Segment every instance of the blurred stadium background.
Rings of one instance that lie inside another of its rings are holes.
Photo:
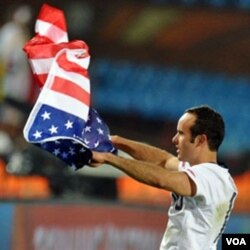
[[[46,2],[65,11],[70,39],[82,39],[89,45],[91,57],[90,74],[92,93],[92,106],[96,108],[109,127],[112,134],[119,134],[164,148],[174,153],[174,148],[171,144],[171,139],[175,132],[177,120],[185,109],[194,105],[209,104],[223,114],[227,125],[226,138],[220,152],[220,158],[227,163],[239,190],[233,214],[226,229],[227,233],[250,233],[250,142],[249,138],[250,106],[250,0],[156,0],[104,1],[100,0],[82,1],[53,0]],[[118,171],[108,166],[93,170],[87,167],[75,172],[48,154],[25,143],[22,137],[23,123],[11,125],[0,120],[0,237],[2,250],[57,249],[79,249],[88,250],[101,249],[105,250],[134,249],[152,250],[157,249],[167,220],[167,210],[170,200],[168,193],[137,183]],[[32,19],[28,27],[33,36],[34,22],[39,10],[44,1],[15,1],[6,0],[0,2],[0,27],[4,24],[9,13],[18,4],[30,5],[32,12]],[[27,110],[33,105],[29,103],[23,107],[12,105],[27,117]],[[5,68],[1,65],[0,80],[4,78]],[[4,102],[4,93],[1,93],[2,99],[1,106]]]

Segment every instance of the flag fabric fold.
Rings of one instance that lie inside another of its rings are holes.
[[[24,48],[31,66],[34,77],[41,90],[36,102],[24,127],[24,137],[26,141],[40,147],[45,150],[53,154],[65,162],[74,169],[78,169],[91,162],[91,150],[110,152],[115,153],[116,151],[109,138],[109,128],[101,118],[96,110],[91,107],[90,102],[91,95],[88,69],[90,58],[87,44],[79,40],[68,42],[67,28],[64,15],[62,11],[49,5],[44,4],[41,9],[37,19],[35,27],[36,35],[29,41],[25,44]]]

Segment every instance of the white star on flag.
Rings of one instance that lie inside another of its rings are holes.
[[[40,130],[40,133],[37,129],[36,132],[32,135],[36,138],[35,139],[41,138],[42,132]]]
[[[44,120],[50,119],[50,113],[49,113],[45,111],[41,116],[43,117],[43,121]]]
[[[49,129],[49,130],[52,136],[52,134],[57,134],[58,133],[57,129],[59,128],[57,126],[56,128],[53,124]]]
[[[104,131],[100,128],[97,129],[97,130],[100,135],[103,135],[104,133]]]
[[[60,154],[60,149],[56,148],[55,148],[53,152],[54,155],[56,156]]]
[[[102,120],[101,119],[97,117],[96,120],[97,118],[97,122],[101,124],[102,122]]]
[[[66,129],[74,128],[73,127],[73,122],[72,122],[68,120],[66,124],[65,125]]]
[[[91,127],[90,126],[86,126],[84,130],[86,132],[91,132]]]

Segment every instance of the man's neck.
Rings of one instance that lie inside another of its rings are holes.
[[[208,162],[213,163],[217,163],[217,152],[209,151],[204,154],[200,154],[193,162],[190,162],[190,164],[191,166],[199,164]]]

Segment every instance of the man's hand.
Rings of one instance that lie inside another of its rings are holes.
[[[106,158],[108,153],[103,153],[95,151],[92,151],[92,160],[90,164],[91,167],[98,167],[106,162]]]

